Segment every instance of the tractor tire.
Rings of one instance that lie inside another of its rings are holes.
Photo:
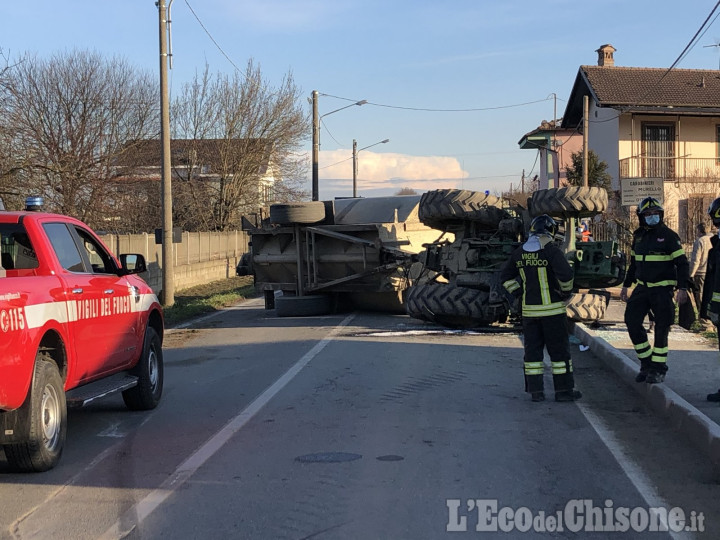
[[[318,201],[283,204],[274,204],[270,206],[270,223],[281,225],[304,224],[310,224],[317,223],[325,219],[325,206],[323,202]]]
[[[407,292],[406,303],[406,313],[412,317],[452,328],[468,328],[485,326],[498,322],[502,322],[507,319],[507,307],[503,305],[489,305],[489,292],[461,287],[445,283],[428,283],[410,287]]]
[[[327,294],[317,294],[319,295],[297,296],[280,296],[275,299],[275,309],[277,317],[298,317],[324,315],[329,314],[332,310],[332,297]]]
[[[605,189],[598,187],[570,186],[566,187],[545,189],[534,192],[530,200],[530,210],[533,217],[545,214],[555,217],[573,216],[578,217],[590,217],[604,212],[608,205],[608,195]]]
[[[568,318],[574,321],[588,323],[595,322],[604,318],[608,302],[605,296],[597,294],[582,293],[573,295],[566,306],[566,310]]]
[[[502,210],[500,198],[480,192],[465,190],[443,189],[426,192],[422,196],[419,203],[418,216],[421,222],[427,226],[442,229],[447,225],[461,223],[465,221],[473,221],[489,228],[496,228],[501,220],[506,217],[506,212]]]

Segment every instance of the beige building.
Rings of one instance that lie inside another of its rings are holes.
[[[536,150],[539,154],[538,158],[539,168],[538,188],[543,189],[563,186],[567,184],[566,179],[566,169],[572,165],[572,154],[582,150],[582,137],[578,131],[561,127],[561,119],[550,121],[542,121],[539,127],[524,135],[517,144],[522,149]]]
[[[664,205],[668,224],[679,232],[683,241],[692,240],[694,224],[704,219],[710,201],[720,195],[720,71],[710,70],[621,67],[615,65],[614,48],[608,44],[598,48],[598,64],[580,66],[561,125],[565,129],[582,131],[584,95],[589,97],[588,146],[606,163],[613,180],[613,189],[617,191],[616,204],[620,204],[622,189],[632,178],[662,178]]]

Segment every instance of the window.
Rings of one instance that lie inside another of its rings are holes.
[[[86,272],[84,262],[70,231],[64,223],[50,223],[43,226],[56,255],[62,267],[71,272]]]
[[[0,224],[0,264],[4,270],[27,269],[33,269],[38,267],[38,262],[36,254],[27,234],[23,226],[19,224]]]
[[[98,242],[86,231],[80,228],[75,228],[76,231],[81,240],[87,256],[91,265],[93,273],[115,273],[116,269],[112,258]]]
[[[674,160],[675,154],[675,126],[672,124],[659,124],[643,123],[642,128],[642,143],[643,165],[642,176],[667,179],[674,178],[675,174]]]

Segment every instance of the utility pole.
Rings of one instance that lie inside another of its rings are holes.
[[[171,307],[174,303],[174,271],[173,240],[172,201],[169,105],[167,36],[168,28],[168,13],[165,0],[157,1],[159,16],[160,75],[161,122],[162,160],[161,168],[162,184],[162,210],[163,218],[162,249],[162,299],[164,307]]]
[[[352,195],[354,198],[357,197],[357,144],[355,139],[353,139],[352,152],[353,177],[352,190]]]
[[[318,100],[318,91],[312,91],[312,201],[319,201],[319,182],[318,178],[319,174],[319,123]]]
[[[588,158],[589,150],[588,146],[589,108],[589,96],[585,94],[583,101],[583,186],[588,188],[588,181],[589,175],[588,166],[589,156]]]

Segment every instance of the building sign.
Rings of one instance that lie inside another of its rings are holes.
[[[622,206],[635,206],[642,200],[647,197],[653,197],[663,204],[664,200],[664,180],[661,178],[625,178],[621,180],[621,202]]]

